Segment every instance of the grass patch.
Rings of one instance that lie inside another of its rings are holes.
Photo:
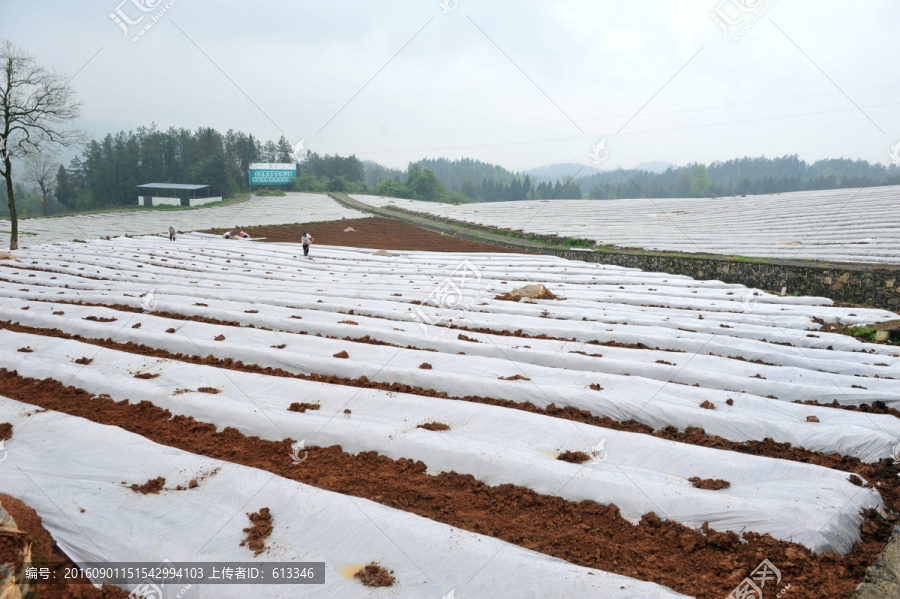
[[[873,326],[851,326],[846,330],[849,334],[859,339],[869,342],[875,342],[875,337],[877,329]]]

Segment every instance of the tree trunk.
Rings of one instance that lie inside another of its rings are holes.
[[[45,217],[47,216],[48,206],[48,195],[46,190],[42,187],[41,192],[42,190],[43,204],[43,216]]]
[[[14,250],[18,249],[18,231],[16,209],[12,181],[11,167],[8,156],[6,159],[6,175],[5,175],[9,209],[10,213],[11,228],[10,239],[10,250]]]

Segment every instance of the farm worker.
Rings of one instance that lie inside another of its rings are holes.
[[[168,229],[170,241],[174,241],[176,236],[176,230],[174,226],[170,225]]]
[[[224,239],[230,239],[232,235],[232,231],[229,230],[223,235]]]
[[[312,236],[305,232],[304,232],[302,236],[301,241],[304,253],[304,256],[308,256],[309,252],[310,244],[315,240]]]
[[[248,238],[250,237],[244,230],[240,231],[239,236],[241,238]]]

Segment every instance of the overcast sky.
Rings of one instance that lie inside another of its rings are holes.
[[[576,1],[446,0],[382,1],[300,0],[244,2],[233,0],[45,0],[30,2],[6,0],[0,4],[0,34],[36,55],[42,63],[75,76],[72,83],[83,102],[83,127],[95,136],[144,125],[243,130],[268,140],[284,136],[318,153],[352,154],[398,168],[423,157],[471,157],[519,170],[562,161],[612,168],[659,160],[680,164],[745,156],[797,154],[805,160],[844,156],[888,163],[891,146],[900,141],[900,1],[880,0],[854,2],[783,0]],[[163,15],[135,41],[131,41],[161,10]]]

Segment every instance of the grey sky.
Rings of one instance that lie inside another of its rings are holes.
[[[720,9],[732,20],[748,15],[726,35],[710,17],[722,0],[668,2],[444,0],[453,10],[444,14],[438,0],[362,2],[263,1],[258,2],[179,0],[135,43],[130,38],[171,0],[126,0],[119,9],[131,19],[145,18],[126,35],[110,16],[122,0],[11,2],[0,3],[0,34],[37,55],[44,64],[77,75],[72,82],[83,101],[84,128],[95,135],[156,122],[160,128],[206,126],[247,131],[268,140],[283,134],[293,143],[305,138],[305,148],[324,153],[352,154],[396,167],[422,157],[472,157],[518,170],[560,161],[592,164],[591,147],[605,137],[609,155],[600,168],[629,167],[644,161],[663,160],[679,164],[761,154],[772,156],[795,153],[808,160],[841,156],[888,163],[891,146],[900,140],[900,54],[896,34],[900,27],[900,3],[883,0],[858,1],[742,0],[755,9],[741,13],[739,0],[728,0]],[[753,24],[737,42],[730,39],[746,24]],[[141,12],[135,2],[155,7],[155,11]]]

